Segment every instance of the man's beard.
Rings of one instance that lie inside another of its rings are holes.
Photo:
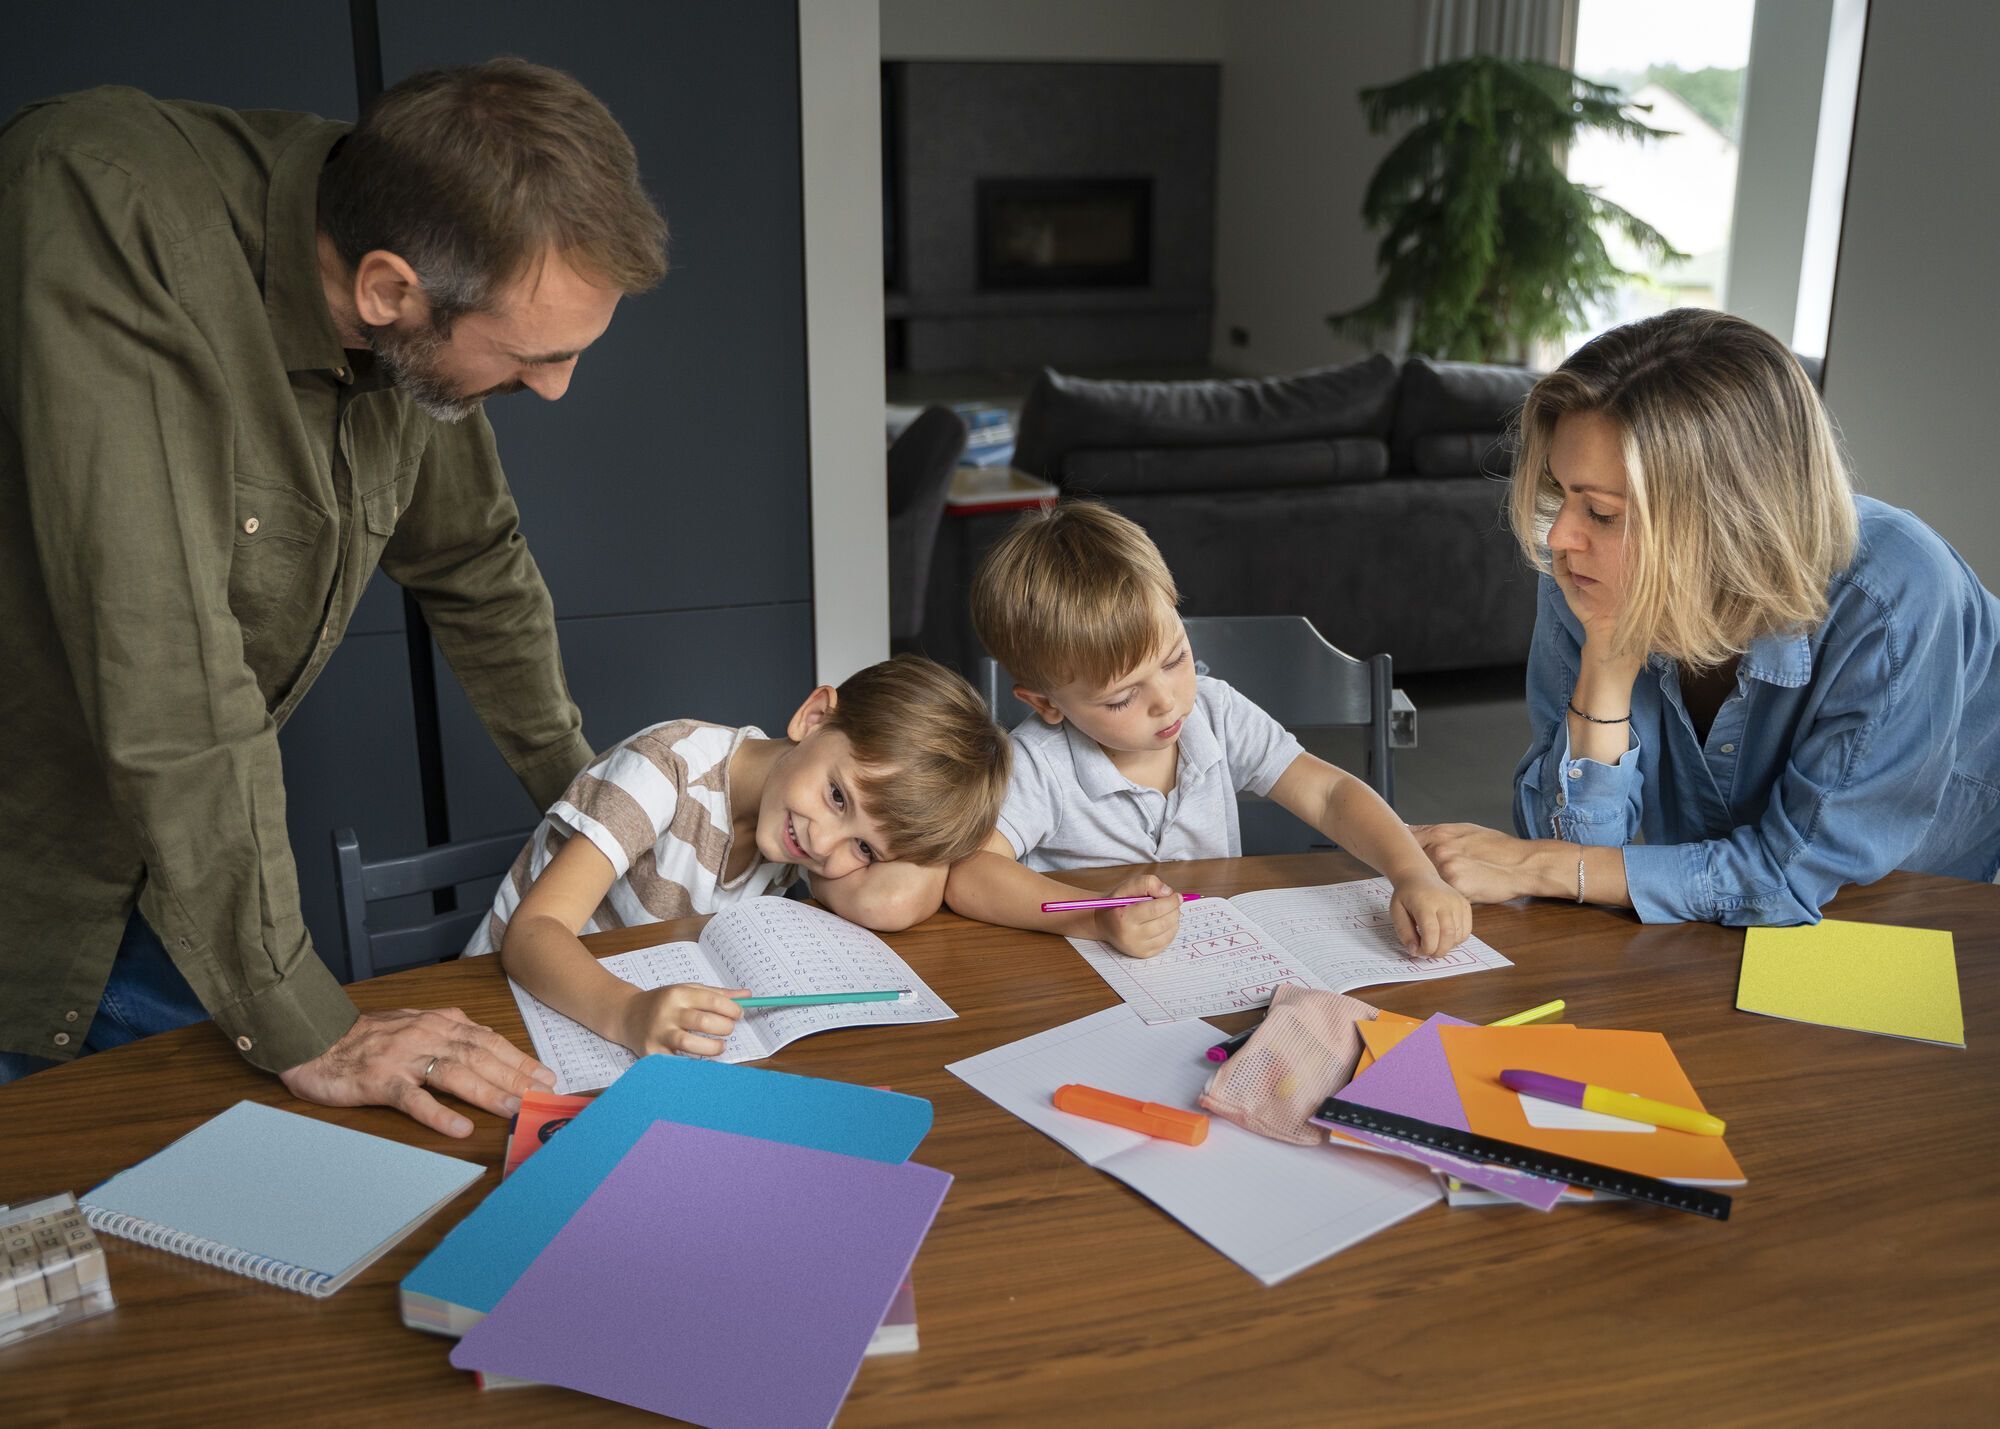
[[[429,321],[407,331],[391,326],[367,327],[369,345],[395,389],[403,393],[424,413],[440,423],[456,424],[478,411],[486,397],[521,390],[520,382],[507,383],[467,396],[443,373],[441,360],[449,336]]]

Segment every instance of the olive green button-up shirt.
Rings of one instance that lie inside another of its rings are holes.
[[[438,425],[384,384],[366,355],[344,352],[323,296],[316,253],[316,184],[343,126],[304,115],[157,101],[112,87],[29,107],[0,129],[0,1048],[64,1060],[82,1046],[134,901],[224,1032],[253,1064],[278,1071],[318,1055],[352,1025],[356,1009],[313,951],[301,917],[276,733],[334,651],[377,563],[419,598],[437,640],[497,744],[538,805],[548,806],[591,756],[563,679],[549,596],[525,544],[485,417]]]

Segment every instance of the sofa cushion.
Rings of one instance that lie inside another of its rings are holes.
[[[1482,476],[1504,479],[1511,476],[1514,441],[1511,433],[1489,430],[1467,432],[1433,432],[1417,436],[1413,442],[1411,467],[1417,476],[1432,478]]]
[[[1392,470],[1417,471],[1416,444],[1418,437],[1431,433],[1501,432],[1512,424],[1540,374],[1522,368],[1470,363],[1440,362],[1420,357],[1411,359],[1403,366],[1397,399],[1391,451]]]
[[[1061,461],[1061,483],[1067,490],[1098,495],[1297,488],[1377,480],[1387,472],[1389,450],[1383,441],[1369,436],[1272,443],[1249,447],[1087,449],[1070,451]]]
[[[1177,382],[1096,381],[1044,370],[1027,399],[1017,426],[1015,465],[1044,479],[1057,479],[1071,451],[1097,449],[1236,446],[1347,436],[1388,436],[1399,374],[1392,359],[1378,355],[1352,363],[1273,378]]]

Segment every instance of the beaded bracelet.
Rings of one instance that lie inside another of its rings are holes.
[[[1622,723],[1629,723],[1630,715],[1613,718],[1600,718],[1577,709],[1572,700],[1568,705],[1569,712],[1594,724],[1607,725],[1614,725]]]

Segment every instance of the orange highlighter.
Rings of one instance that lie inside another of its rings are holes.
[[[1200,1145],[1208,1135],[1209,1121],[1208,1115],[1122,1096],[1080,1084],[1065,1084],[1053,1094],[1052,1103],[1059,1110],[1191,1146]]]

